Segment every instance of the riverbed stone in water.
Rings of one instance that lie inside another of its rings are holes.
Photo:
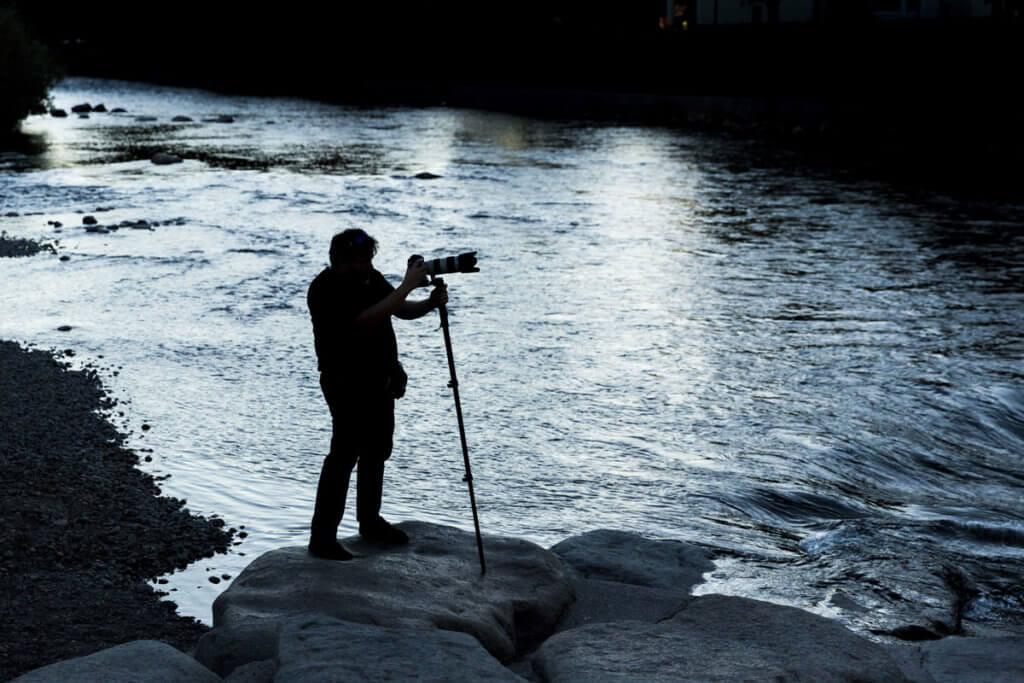
[[[577,681],[724,681],[753,680],[830,682],[835,681],[905,681],[903,674],[884,648],[850,631],[836,622],[798,609],[744,598],[716,595],[694,597],[676,616],[657,623],[630,621],[594,623],[554,635],[541,646],[532,662],[544,680],[554,683]]]
[[[182,162],[184,160],[179,156],[171,153],[161,152],[156,152],[151,159],[151,163],[158,165],[168,165]]]
[[[418,628],[384,627],[355,623],[318,615],[291,619],[282,626],[278,657],[279,667],[274,677],[275,683],[316,683],[323,681],[523,681],[482,648],[480,642],[467,633],[443,630],[424,631]]]
[[[137,683],[149,681],[165,683],[219,683],[222,679],[191,657],[165,643],[151,640],[141,640],[127,643],[103,650],[87,656],[62,661],[28,672],[11,683],[83,683],[97,681],[108,683]]]
[[[688,593],[694,585],[701,583],[703,574],[714,569],[710,551],[675,540],[651,540],[634,533],[615,530],[601,529],[571,537],[550,548],[581,577],[667,589]]]
[[[387,549],[362,542],[355,536],[341,542],[358,557],[345,563],[312,557],[304,546],[282,548],[265,553],[250,564],[213,603],[214,629],[255,620],[278,621],[299,614],[319,614],[353,622],[398,627],[460,631],[474,635],[493,656],[506,663],[517,653],[537,644],[550,634],[574,595],[567,569],[557,556],[530,542],[516,538],[484,536],[487,575],[481,577],[474,534],[450,527],[422,522],[407,522],[397,525],[411,537],[408,545]]]

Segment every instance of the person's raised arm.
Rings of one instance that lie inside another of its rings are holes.
[[[355,325],[359,327],[372,327],[386,320],[392,315],[396,315],[403,307],[409,294],[416,288],[423,284],[427,275],[427,270],[423,260],[419,259],[409,264],[402,282],[398,287],[384,298],[369,308],[363,311],[355,320]]]
[[[428,298],[420,301],[404,301],[394,315],[404,320],[411,320],[416,319],[425,315],[439,306],[448,302],[447,286],[441,278],[435,278],[433,282],[434,288]]]

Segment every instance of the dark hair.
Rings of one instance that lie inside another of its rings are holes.
[[[377,251],[377,241],[361,229],[352,228],[337,234],[332,238],[329,254],[332,266],[358,259],[372,259]]]

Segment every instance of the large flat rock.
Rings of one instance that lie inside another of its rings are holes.
[[[905,681],[903,674],[883,647],[853,633],[836,622],[793,608],[744,598],[711,595],[694,598],[674,616],[661,622],[624,621],[593,623],[556,634],[543,644],[532,661],[545,682],[558,683],[593,681],[813,681],[823,683],[834,681]]]
[[[634,533],[605,529],[601,529],[568,538],[550,548],[580,577],[666,589],[689,593],[695,585],[703,581],[703,574],[714,569],[711,555],[707,550],[675,540],[652,540]]]
[[[655,622],[669,618],[678,612],[692,599],[684,592],[652,587],[593,579],[574,578],[573,583],[576,599],[560,620],[556,630],[561,631],[592,623],[615,621],[642,621]]]
[[[574,597],[567,569],[556,555],[523,539],[492,536],[483,537],[488,572],[481,577],[474,534],[450,527],[422,522],[407,522],[397,525],[410,535],[409,545],[385,550],[351,538],[342,542],[360,557],[345,563],[311,557],[304,546],[272,550],[253,561],[214,602],[213,611],[215,632],[220,627],[237,628],[248,622],[280,622],[289,616],[318,614],[350,622],[393,627],[460,631],[473,636],[496,658],[504,663],[548,637]]]
[[[414,681],[424,683],[435,681],[490,681],[515,683],[524,680],[506,668],[486,651],[474,637],[460,632],[373,626],[343,621],[318,615],[294,618],[282,626],[278,658],[279,667],[274,677],[274,683],[320,683],[324,681]]]
[[[992,637],[950,637],[913,646],[904,645],[895,647],[896,657],[909,679],[917,683],[959,683],[963,681],[974,683],[1018,683],[1024,680],[1024,636],[1006,636]]]
[[[194,659],[171,646],[158,641],[141,640],[127,643],[103,650],[87,656],[61,661],[29,672],[15,679],[13,683],[145,683],[221,683],[222,679]]]

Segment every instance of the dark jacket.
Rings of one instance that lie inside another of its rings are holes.
[[[354,321],[363,312],[390,294],[395,288],[377,271],[373,269],[367,282],[363,283],[348,281],[331,268],[326,268],[312,281],[307,294],[307,302],[312,319],[315,347],[320,371],[330,373],[355,391],[366,389],[376,390],[384,387],[398,362],[397,344],[390,317],[371,328],[357,328]]]

